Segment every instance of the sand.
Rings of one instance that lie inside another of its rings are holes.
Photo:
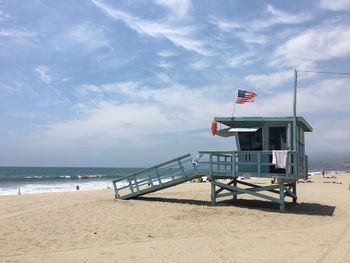
[[[115,201],[111,190],[40,194],[0,197],[0,262],[316,262],[350,262],[350,191],[347,187],[350,183],[350,174],[336,175],[342,184],[324,183],[321,176],[312,176],[313,183],[298,184],[298,204],[294,205],[288,202],[284,213],[280,213],[277,205],[244,194],[234,203],[230,198],[214,207],[210,206],[210,183],[188,183],[148,195],[139,200]]]

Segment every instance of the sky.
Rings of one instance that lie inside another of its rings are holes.
[[[200,150],[234,150],[234,140],[210,135],[210,124],[214,117],[231,117],[238,89],[255,91],[258,95],[255,102],[235,106],[234,116],[292,116],[294,69],[317,71],[350,72],[350,0],[295,1],[181,0],[132,0],[117,1],[107,0],[43,1],[38,0],[18,1],[0,0],[0,166],[82,166],[143,167],[156,164],[186,153],[194,153]],[[304,117],[315,131],[306,135],[306,151],[311,162],[326,161],[350,161],[350,76],[300,72],[298,81],[297,114]]]

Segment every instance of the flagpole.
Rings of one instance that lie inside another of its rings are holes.
[[[293,109],[293,128],[294,126],[293,133],[293,150],[296,152],[295,159],[293,159],[294,166],[293,173],[299,178],[299,158],[298,143],[297,141],[298,135],[297,119],[296,110],[297,90],[298,72],[296,68],[294,71],[294,90]]]
[[[293,137],[293,145],[294,151],[297,151],[297,124],[296,107],[297,89],[297,79],[298,81],[297,69],[295,69],[294,72],[294,90],[293,107],[293,124],[294,128]]]
[[[235,108],[236,102],[235,102],[233,106],[232,115],[232,119],[233,117]]]

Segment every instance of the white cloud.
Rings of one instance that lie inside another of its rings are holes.
[[[234,21],[232,21],[220,18],[215,17],[211,17],[209,21],[213,24],[215,25],[221,30],[225,32],[230,32],[235,29],[240,29],[244,27],[245,26],[241,23]]]
[[[156,65],[161,68],[168,69],[172,67],[173,65],[171,63],[163,61],[159,62],[156,64]]]
[[[327,111],[332,112],[347,112],[349,109],[349,105],[348,101],[350,97],[350,79],[343,79],[331,79],[320,81],[315,82],[306,86],[303,81],[300,81],[300,86],[298,90],[301,93],[298,96],[298,100],[300,104],[300,110],[307,113],[314,112],[323,112]]]
[[[35,72],[37,73],[39,79],[43,82],[47,84],[50,84],[52,82],[52,78],[50,74],[49,73],[50,69],[44,66],[40,65],[35,68]]]
[[[303,23],[312,19],[312,17],[310,14],[302,12],[296,13],[288,13],[277,9],[271,5],[268,5],[265,11],[267,15],[267,19],[261,20],[256,20],[251,23],[251,27],[255,30],[259,30],[277,25],[286,24],[298,24]]]
[[[187,50],[195,52],[202,55],[208,55],[209,51],[205,48],[205,44],[201,41],[193,37],[194,33],[194,29],[189,26],[180,26],[172,25],[164,21],[157,22],[146,20],[141,19],[137,17],[134,17],[126,13],[119,10],[115,9],[100,1],[92,0],[95,5],[102,10],[108,15],[117,20],[121,20],[131,28],[140,34],[160,39],[163,38],[168,40],[175,45],[183,48]]]
[[[348,0],[321,0],[320,3],[320,7],[328,10],[337,11],[346,11],[350,10],[350,1]]]
[[[242,54],[227,58],[226,59],[226,65],[230,67],[238,67],[248,65],[254,62],[256,59],[253,58],[257,56],[257,53],[255,52],[245,52],[247,53],[242,53]]]
[[[312,19],[312,16],[303,12],[295,13],[288,13],[277,9],[271,5],[268,5],[262,14],[262,18],[257,19],[247,22],[227,20],[225,19],[211,17],[210,22],[226,33],[231,33],[235,36],[239,38],[243,41],[249,44],[258,44],[263,45],[270,42],[270,37],[261,33],[261,32],[266,31],[273,27],[277,25],[299,24],[303,23]]]
[[[5,13],[0,10],[0,21],[2,21],[7,19],[11,17],[9,14]]]
[[[187,15],[189,10],[191,6],[191,1],[189,0],[155,0],[155,4],[156,3],[166,8],[171,12],[173,13],[175,17],[180,18],[182,18]]]
[[[17,38],[17,39],[26,38],[32,38],[36,36],[36,34],[37,33],[26,30],[10,29],[1,29],[0,32],[0,37]]]
[[[190,67],[195,70],[200,71],[201,71],[209,67],[210,65],[211,64],[207,61],[203,60],[200,60],[196,61],[190,64]]]
[[[163,50],[165,51],[159,51],[157,54],[158,56],[163,57],[169,57],[176,56],[176,53],[171,51]]]
[[[308,29],[300,34],[288,40],[276,49],[275,56],[271,63],[273,65],[283,65],[301,67],[306,64],[313,64],[314,62],[346,57],[350,55],[350,27],[348,23],[344,23],[342,22],[338,23],[326,23],[320,26],[314,28]]]
[[[222,92],[222,87],[203,87],[199,89],[192,89],[169,81],[166,88],[152,88],[143,86],[139,83],[133,82],[112,83],[103,85],[82,85],[78,90],[79,101],[76,105],[82,115],[78,118],[55,123],[43,128],[35,140],[31,140],[27,147],[33,149],[38,148],[42,152],[52,152],[51,157],[56,155],[73,156],[79,155],[84,160],[98,160],[109,165],[141,165],[155,163],[190,151],[205,150],[211,145],[213,149],[227,149],[233,145],[210,136],[210,122],[214,116],[230,116],[234,101],[226,99],[229,95]],[[321,81],[308,86],[301,82],[298,92],[298,115],[305,116],[333,111],[333,113],[347,111],[350,94],[344,87],[350,86],[349,80],[340,79],[334,80]],[[236,106],[235,116],[292,116],[293,88],[288,91],[278,92],[266,96],[262,93],[258,93],[258,98],[253,104]],[[319,131],[314,131],[319,141],[327,140],[328,145],[340,142],[339,137],[347,139],[349,137],[344,130],[343,119],[333,120],[328,122],[336,126],[332,135]],[[307,147],[309,152],[317,150],[318,144],[314,139],[308,141]],[[106,97],[114,94],[118,97],[126,100],[106,100]],[[89,105],[85,103],[89,97],[96,99],[94,103]],[[309,123],[319,129],[320,124],[317,120]],[[106,156],[106,160],[99,159],[101,155]]]
[[[313,129],[313,133],[307,137],[308,141],[306,142],[308,143],[307,148],[310,153],[310,158],[314,160],[321,157],[325,161],[332,162],[341,160],[348,161],[349,156],[350,140],[350,133],[348,132],[350,128],[350,120],[348,117],[340,118],[335,118],[330,117],[316,120],[312,123]]]
[[[168,133],[186,132],[207,127],[214,115],[226,115],[230,110],[232,105],[231,101],[219,103],[218,88],[206,87],[199,89],[191,89],[174,83],[160,89],[145,87],[133,82],[126,82],[122,83],[115,83],[98,86],[94,85],[84,85],[77,89],[77,95],[80,101],[77,106],[85,113],[82,118],[50,125],[43,134],[46,144],[56,144],[55,142],[78,144],[89,141],[99,142],[105,146],[111,143],[116,144],[128,141],[132,144],[131,138],[138,138],[136,148],[149,147],[153,142],[157,143],[158,137]],[[117,98],[124,98],[124,100],[107,100],[102,94],[109,95],[117,94]],[[93,105],[86,107],[85,103],[89,97],[96,99]]]
[[[72,26],[68,26],[66,30],[62,30],[62,32],[58,33],[49,43],[51,44],[52,48],[58,51],[66,51],[72,49],[78,50],[78,52],[87,53],[95,52],[96,50],[104,48],[113,51],[113,49],[110,44],[108,36],[106,35],[105,28],[90,22],[84,22]]]
[[[253,86],[254,87],[262,89],[265,91],[269,91],[287,81],[290,81],[292,84],[293,76],[294,78],[293,71],[291,70],[285,70],[287,71],[282,71],[269,74],[265,74],[249,75],[245,77],[245,80],[252,84]]]
[[[58,122],[45,127],[37,134],[36,138],[26,143],[25,147],[34,152],[44,152],[51,156],[62,155],[59,159],[69,163],[69,156],[78,156],[85,161],[92,157],[92,163],[97,159],[99,163],[107,163],[107,165],[143,165],[158,162],[188,152],[209,149],[208,145],[215,144],[217,149],[222,149],[218,144],[218,139],[214,141],[210,133],[210,122],[214,116],[226,115],[232,110],[232,101],[222,102],[218,96],[220,88],[214,87],[204,87],[200,89],[192,89],[173,83],[168,83],[167,88],[149,88],[133,82],[125,82],[100,85],[82,85],[77,93],[79,101],[76,106],[77,112],[81,116],[74,119]],[[116,98],[123,98],[126,100],[106,100],[107,96],[116,94]],[[93,104],[85,104],[90,97],[96,99]],[[204,132],[207,141],[202,140]],[[102,161],[101,156],[105,156]]]
[[[346,88],[350,86],[350,79],[331,79],[319,81],[312,81],[312,79],[302,79],[298,81],[297,100],[297,110],[299,115],[309,115],[323,113],[345,113],[348,111],[349,107],[348,101],[350,97],[350,89]],[[268,115],[292,115],[292,110],[294,83],[292,80],[293,75],[291,70],[289,72],[291,82],[288,90],[280,91],[277,90],[273,93],[266,93],[264,89],[257,93],[258,97],[254,103],[256,107],[237,107],[237,109],[241,115],[255,115],[259,116]]]
[[[90,23],[82,23],[78,25],[73,27],[68,34],[68,37],[72,39],[74,41],[84,46],[88,49],[96,49],[106,47],[111,48],[108,40],[103,29],[103,28],[98,27]]]
[[[216,26],[221,30],[226,33],[232,34],[234,36],[249,44],[258,44],[262,45],[267,43],[269,41],[269,37],[263,34],[259,33],[252,29],[252,27],[247,24],[243,22],[230,21],[223,19],[216,18],[212,18],[211,17],[210,22]]]
[[[262,45],[266,44],[270,41],[270,37],[266,36],[266,35],[253,32],[246,31],[244,32],[237,32],[235,35],[243,41],[249,44],[257,44]]]

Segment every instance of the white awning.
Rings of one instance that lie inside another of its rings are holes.
[[[260,127],[256,127],[252,128],[229,128],[229,132],[256,132],[259,128]]]
[[[223,137],[228,137],[233,136],[236,134],[233,132],[228,131],[232,128],[224,128],[226,129],[221,129],[217,131],[216,135]]]
[[[236,133],[241,132],[255,132],[261,127],[257,127],[253,128],[229,128],[221,129],[217,131],[216,135],[223,137],[230,137],[235,135]]]

